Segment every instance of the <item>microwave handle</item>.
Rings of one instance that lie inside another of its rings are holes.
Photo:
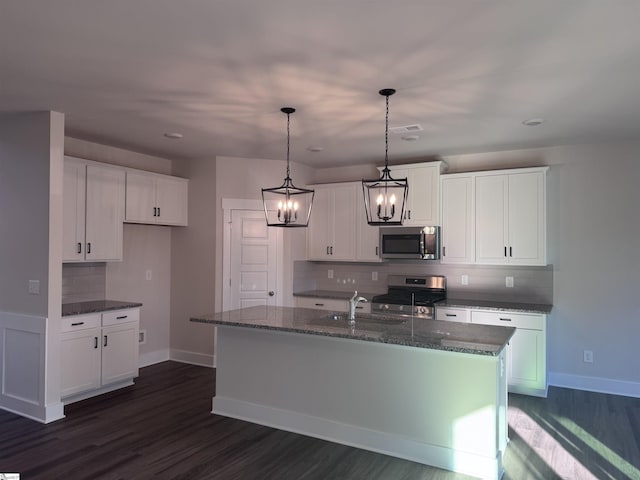
[[[420,244],[419,244],[421,256],[424,256],[425,252],[425,235],[423,232],[420,236]]]

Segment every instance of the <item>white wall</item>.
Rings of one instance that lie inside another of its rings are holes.
[[[59,344],[58,337],[61,307],[62,217],[62,186],[64,126],[64,116],[56,112],[39,112],[3,116],[0,120],[0,237],[2,241],[0,254],[0,407],[45,422],[56,420],[63,416],[59,383]],[[28,294],[28,280],[38,280],[39,294]]]
[[[548,187],[549,258],[554,270],[553,311],[549,321],[549,338],[548,342],[550,381],[559,385],[640,396],[640,355],[638,347],[640,336],[640,257],[638,250],[640,235],[640,187],[640,144],[582,145],[463,155],[444,157],[449,173],[530,166],[549,165]],[[355,180],[360,176],[357,170],[327,169],[316,173],[316,178],[324,181]],[[583,350],[593,350],[594,363],[583,362]],[[351,178],[342,178],[345,173]]]

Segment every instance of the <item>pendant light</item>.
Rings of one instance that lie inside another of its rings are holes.
[[[266,221],[268,226],[285,227],[307,227],[310,216],[314,194],[314,190],[295,187],[290,177],[290,115],[296,111],[291,107],[284,107],[280,110],[287,115],[287,158],[286,176],[282,185],[278,187],[262,189],[262,195]]]
[[[399,179],[392,178],[388,166],[388,141],[389,119],[389,97],[396,92],[394,89],[384,89],[379,91],[379,94],[386,97],[386,117],[385,140],[385,165],[382,171],[379,179],[367,180],[362,180],[364,199],[368,225],[401,225],[404,218],[405,206],[408,193],[408,183],[407,178]]]

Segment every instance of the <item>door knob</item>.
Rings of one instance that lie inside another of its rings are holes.
[[[275,292],[273,291],[269,291],[268,294],[270,296],[274,296],[275,294]]]

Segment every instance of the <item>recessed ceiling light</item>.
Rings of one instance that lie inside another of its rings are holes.
[[[544,119],[540,118],[533,118],[522,121],[524,122],[521,123],[526,126],[537,126],[543,123],[544,121]]]
[[[307,150],[311,152],[320,152],[324,150],[324,148],[320,146],[311,146],[307,147]]]
[[[164,136],[171,139],[181,139],[183,138],[183,134],[175,132],[167,132],[169,133],[164,133]]]
[[[404,135],[400,138],[403,140],[408,141],[415,141],[419,139],[420,138],[419,135]]]

